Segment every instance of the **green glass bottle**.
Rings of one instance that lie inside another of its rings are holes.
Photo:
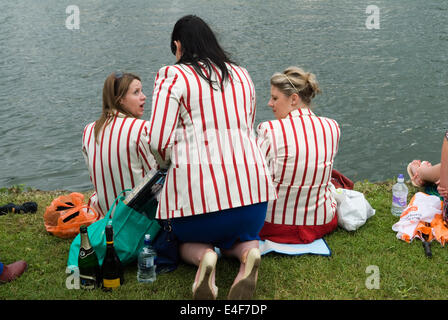
[[[105,234],[106,232],[106,254],[101,269],[102,273],[103,285],[103,290],[108,291],[112,290],[118,287],[124,283],[124,276],[123,267],[121,262],[114,248],[113,233],[113,228],[111,224],[106,226]]]
[[[91,245],[88,235],[87,228],[86,226],[81,226],[80,229],[81,243],[78,258],[78,264],[80,275],[80,287],[83,289],[94,289],[100,287],[101,283],[100,269],[97,256],[94,249]]]

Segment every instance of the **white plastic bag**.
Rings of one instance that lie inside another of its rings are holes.
[[[348,231],[354,231],[366,223],[367,219],[371,217],[375,214],[375,209],[373,209],[364,196],[361,192],[356,191],[347,189],[339,188],[338,189],[332,188],[333,194],[337,202],[338,226]]]
[[[422,192],[417,192],[412,198],[408,205],[403,212],[399,221],[392,226],[393,231],[397,232],[397,238],[408,242],[411,242],[415,236],[418,236],[415,231],[420,221],[431,223],[437,214],[442,215],[442,202],[439,197],[433,195],[429,195]]]

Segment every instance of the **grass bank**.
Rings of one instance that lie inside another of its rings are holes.
[[[294,257],[271,253],[263,257],[255,299],[263,300],[330,299],[447,299],[448,273],[446,266],[448,259],[448,251],[436,242],[432,244],[433,258],[429,259],[425,257],[421,242],[417,240],[410,244],[397,239],[391,227],[398,219],[390,214],[391,189],[393,182],[372,183],[366,182],[356,182],[355,189],[363,193],[377,213],[355,232],[349,232],[339,229],[325,238],[332,251],[331,257],[306,255]],[[182,264],[172,273],[160,275],[155,283],[148,285],[139,284],[136,279],[137,265],[128,266],[125,271],[125,284],[119,289],[111,293],[106,293],[99,290],[88,292],[81,290],[69,290],[66,286],[66,260],[71,241],[58,238],[48,234],[43,224],[43,213],[54,197],[68,193],[60,191],[47,192],[17,188],[0,189],[0,205],[12,202],[18,204],[29,201],[34,201],[38,203],[39,208],[36,214],[17,214],[11,213],[0,217],[0,260],[7,264],[20,259],[26,260],[30,264],[27,272],[17,280],[0,286],[0,299],[44,299],[48,300],[63,299],[75,300],[84,299],[133,299],[181,300],[191,298],[191,288],[196,270],[193,266]],[[224,258],[218,261],[216,283],[219,288],[219,299],[225,299],[233,279],[237,272],[239,263],[235,260]],[[370,266],[375,266],[379,274],[379,289],[367,289],[366,284],[371,274]],[[409,184],[409,198],[418,190]]]

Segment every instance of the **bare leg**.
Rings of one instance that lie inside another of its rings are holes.
[[[234,257],[240,260],[240,268],[238,273],[233,283],[235,283],[239,281],[244,275],[246,261],[246,257],[250,249],[255,248],[259,248],[259,241],[257,240],[253,240],[251,241],[239,242],[234,245],[231,249],[226,249],[228,250],[223,249],[221,250],[224,255]]]
[[[433,166],[426,166],[422,165],[417,169],[417,173],[418,175],[423,181],[435,183],[436,182],[440,179],[440,173],[441,165],[440,163]]]
[[[208,250],[214,251],[214,247],[210,244],[202,243],[181,243],[179,249],[181,258],[186,262],[194,265],[199,266],[203,256]],[[198,281],[199,273],[199,268],[196,273],[195,282]],[[213,271],[212,280],[215,284],[215,271]]]
[[[223,254],[235,257],[240,260],[240,266],[239,271],[231,287],[228,295],[228,299],[233,300],[244,300],[251,299],[255,291],[258,277],[258,270],[261,262],[261,258],[259,248],[259,243],[257,239],[252,241],[240,242],[234,245],[234,247],[228,250],[223,250]]]
[[[439,186],[447,190],[448,186],[448,142],[447,138],[444,138],[443,141],[441,155],[440,179],[440,183]]]

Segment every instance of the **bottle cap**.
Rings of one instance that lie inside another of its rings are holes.
[[[149,244],[151,240],[151,238],[150,234],[145,234],[144,241],[145,244]]]
[[[402,182],[404,182],[404,178],[403,174],[399,174],[397,180],[397,181]]]

